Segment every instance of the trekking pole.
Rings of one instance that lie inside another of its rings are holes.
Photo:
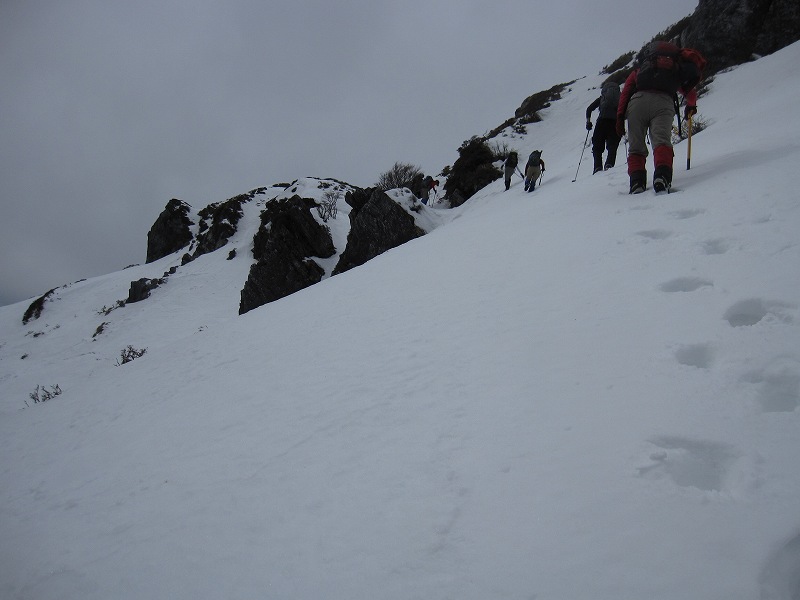
[[[537,185],[541,185],[542,178],[543,176],[543,172],[544,172],[543,170],[540,174],[540,176]]]
[[[692,137],[692,114],[690,114],[687,121],[688,131],[688,138],[687,159],[686,166],[687,170],[690,170],[691,164],[691,159]]]
[[[587,144],[589,135],[589,131],[587,131],[586,137],[584,142],[583,147],[578,165],[578,169],[577,167],[576,172],[575,178],[571,181],[574,182],[577,180],[578,173]]]

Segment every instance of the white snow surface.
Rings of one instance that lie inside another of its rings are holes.
[[[583,111],[598,93],[601,75],[581,79],[522,136],[501,137],[524,156],[540,148],[547,167],[540,188],[526,195],[517,176],[509,192],[497,180],[458,209],[424,208],[418,215],[433,232],[350,271],[238,317],[239,295],[252,261],[251,242],[265,196],[245,205],[245,216],[229,245],[182,267],[145,301],[101,313],[125,297],[131,280],[158,276],[180,262],[180,255],[56,289],[39,319],[21,324],[28,302],[0,308],[0,597],[7,599],[459,599],[798,600],[800,593],[800,208],[795,176],[800,162],[800,43],[718,76],[698,107],[711,126],[693,138],[692,169],[685,171],[686,143],[676,145],[675,194],[628,196],[623,145],[615,169],[592,176],[589,149],[573,183],[585,133]],[[331,226],[339,252],[345,245],[348,206],[343,202]],[[37,386],[64,392],[43,404],[28,398]],[[121,367],[115,364],[128,344],[147,353]],[[318,195],[317,179],[299,182]]]

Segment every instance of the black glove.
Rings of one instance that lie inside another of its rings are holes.
[[[590,120],[587,120],[586,123],[586,127],[587,131],[590,131],[592,128],[592,124]]]
[[[689,117],[697,113],[697,106],[687,105],[685,108],[684,117],[688,121]]]
[[[625,134],[625,121],[624,117],[618,117],[618,118],[616,122],[616,132],[621,139]]]

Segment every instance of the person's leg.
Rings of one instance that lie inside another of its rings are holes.
[[[664,191],[671,187],[673,171],[673,160],[674,154],[672,146],[672,124],[675,117],[675,109],[672,99],[664,95],[658,95],[653,104],[653,109],[650,133],[655,167],[653,178],[655,191]]]
[[[646,136],[650,123],[649,114],[650,110],[648,94],[637,92],[630,100],[626,114],[628,127],[628,156],[627,160],[630,183],[630,193],[641,193],[646,187],[647,176],[646,167],[646,158],[649,154],[646,143]]]

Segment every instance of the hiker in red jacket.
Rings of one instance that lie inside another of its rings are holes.
[[[685,119],[696,112],[697,94],[695,87],[700,81],[705,60],[697,51],[681,48],[669,42],[651,42],[640,66],[629,75],[623,88],[617,112],[617,133],[621,136],[625,134],[625,118],[628,122],[628,168],[631,195],[645,191],[647,181],[646,158],[648,154],[646,135],[649,129],[654,158],[653,188],[657,193],[671,188],[673,171],[672,120],[678,110],[678,102],[676,92],[680,91],[685,100]]]

